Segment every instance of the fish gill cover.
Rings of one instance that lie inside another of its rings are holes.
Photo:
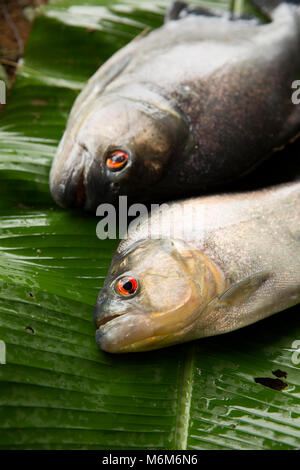
[[[27,45],[24,60],[18,70],[16,82],[0,120],[0,334],[1,350],[6,356],[0,365],[0,449],[279,449],[295,449],[300,447],[300,378],[298,361],[293,360],[295,341],[300,339],[299,306],[247,328],[221,337],[211,338],[156,352],[118,357],[102,353],[95,344],[92,317],[93,305],[106,273],[117,242],[97,240],[95,232],[96,223],[93,217],[62,210],[54,206],[49,194],[48,181],[49,168],[74,98],[92,73],[113,53],[148,27],[154,28],[161,25],[167,1],[142,1],[56,0],[40,10]],[[275,369],[283,370],[287,375],[285,389],[279,391],[255,382],[255,378],[270,377]],[[230,8],[225,2],[211,2],[212,7]],[[206,8],[210,2],[201,2]]]

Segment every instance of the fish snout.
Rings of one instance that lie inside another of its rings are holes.
[[[108,295],[105,285],[104,289],[99,293],[94,310],[94,322],[97,328],[96,335],[96,342],[100,349],[110,353],[121,353],[131,351],[135,349],[135,343],[145,339],[150,333],[150,337],[154,332],[152,322],[150,318],[129,302],[126,302],[126,305],[121,304],[118,298]]]
[[[96,342],[100,349],[106,352],[113,353],[124,353],[142,350],[152,349],[152,344],[154,340],[154,334],[153,323],[150,318],[142,314],[132,313],[127,313],[114,316],[116,317],[103,317],[103,322],[106,318],[106,322],[100,325],[96,332]],[[142,346],[146,343],[146,347]]]
[[[94,310],[93,316],[95,325],[97,329],[96,334],[96,342],[101,349],[108,352],[115,352],[116,344],[116,331],[113,327],[112,331],[111,328],[111,324],[115,323],[112,321],[117,318],[122,317],[122,314],[115,312],[111,308],[111,302],[105,295],[100,293],[97,300]],[[111,336],[111,331],[114,333]]]
[[[95,306],[93,314],[94,322],[97,328],[98,328],[114,318],[120,316],[120,313],[116,312],[114,312],[111,308],[111,303],[107,296],[106,296],[100,292]]]
[[[51,194],[56,203],[60,206],[65,208],[78,207],[84,207],[86,198],[86,194],[84,181],[84,177],[83,172],[78,175],[71,174],[70,176],[66,178],[62,177],[55,181],[50,183],[50,188]]]
[[[96,160],[86,146],[78,142],[63,138],[53,162],[49,178],[51,195],[57,204],[65,208],[82,208],[88,211],[95,210],[99,202],[105,200],[105,196],[108,192],[108,184],[103,166],[100,162]]]
[[[86,198],[85,173],[85,166],[86,158],[85,151],[81,145],[71,139],[64,136],[61,141],[53,161],[49,177],[50,191],[53,198],[57,204],[63,207],[84,207]]]

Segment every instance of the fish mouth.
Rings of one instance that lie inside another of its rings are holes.
[[[84,179],[84,170],[81,170],[77,176],[75,171],[66,179],[55,181],[50,181],[50,188],[51,194],[56,203],[60,206],[66,208],[70,208],[74,207],[79,208],[84,208],[86,201],[86,189]]]
[[[51,194],[56,203],[62,207],[85,207],[87,197],[86,190],[86,180],[85,171],[87,157],[86,156],[86,151],[76,142],[70,142],[67,146],[63,144],[65,137],[63,137],[53,161],[49,177],[50,189]]]
[[[111,315],[98,319],[96,325],[97,329],[99,330],[101,326],[106,325],[104,324],[108,323],[114,319],[119,317],[123,315],[121,314],[114,314],[116,315]]]
[[[77,185],[75,200],[75,206],[78,207],[84,207],[86,200],[86,190],[84,180],[84,171],[82,170],[78,180]]]
[[[74,141],[70,147],[62,150],[58,150],[53,162],[49,178],[51,195],[58,205],[65,208],[73,208],[82,209],[88,211],[94,211],[100,203],[107,199],[106,194],[108,190],[105,174],[101,162],[96,161],[91,153],[85,145],[80,142]],[[60,160],[65,160],[64,164]]]
[[[175,332],[163,331],[157,331],[157,327],[154,317],[147,317],[143,315],[139,315],[132,313],[125,313],[123,314],[109,315],[97,321],[96,342],[101,350],[108,353],[118,354],[147,351],[173,345],[179,342],[185,341],[184,337],[188,332],[193,331],[197,319],[187,325],[180,331]]]
[[[143,340],[149,336],[153,335],[146,318],[137,315],[132,313],[124,313],[120,314],[114,314],[105,316],[97,320],[96,324],[97,328],[96,333],[96,342],[100,349],[106,352],[113,353],[121,353],[126,352],[130,349],[130,345],[140,340]]]

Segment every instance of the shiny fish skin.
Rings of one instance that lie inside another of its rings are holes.
[[[253,323],[300,302],[300,181],[257,191],[227,194],[190,199],[171,204],[169,209],[152,215],[149,233],[147,220],[127,239],[121,242],[113,259],[108,275],[95,306],[94,317],[97,326],[96,341],[103,350],[114,353],[141,351],[159,348],[207,336],[222,334]],[[200,215],[193,226],[188,222],[184,239],[169,238],[168,217],[173,213],[175,227],[187,223],[182,216],[183,205],[193,207]],[[132,298],[122,298],[115,292],[115,282],[125,274],[132,276],[138,280],[140,288]]]
[[[160,28],[131,42],[105,63],[90,80],[74,104],[65,133],[54,160],[50,176],[50,187],[53,198],[64,207],[80,206],[93,211],[102,201],[115,201],[119,194],[125,194],[135,200],[175,198],[206,192],[235,180],[249,171],[262,160],[296,136],[300,129],[300,106],[296,107],[291,100],[293,81],[300,77],[300,7],[283,4],[274,10],[271,23],[261,24],[254,20],[230,20],[227,16],[215,17],[191,15],[176,21],[170,21]],[[128,163],[120,172],[110,172],[106,165],[107,155],[116,149],[124,150],[129,156]]]

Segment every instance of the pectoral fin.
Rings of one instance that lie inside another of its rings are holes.
[[[201,317],[199,324],[199,329],[201,336],[209,336],[221,334],[240,328],[255,322],[263,318],[271,313],[262,314],[263,309],[261,301],[264,296],[260,296],[256,298],[255,294],[264,283],[270,278],[271,274],[267,272],[258,272],[240,281],[233,284],[218,297],[214,298],[208,305]]]
[[[242,303],[250,297],[270,276],[269,272],[263,271],[249,276],[246,278],[233,284],[219,296],[218,300],[222,303],[231,304],[235,306]]]

